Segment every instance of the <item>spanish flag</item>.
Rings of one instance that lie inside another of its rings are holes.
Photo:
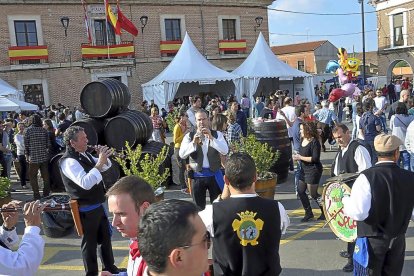
[[[110,22],[114,29],[114,31],[116,35],[120,35],[121,33],[121,31],[120,24],[119,24],[117,16],[113,13],[111,7],[108,2],[108,0],[104,0],[107,19]]]
[[[118,11],[118,23],[120,27],[121,28],[134,36],[137,36],[138,34],[138,30],[134,24],[123,14],[119,6],[119,2],[117,3]]]

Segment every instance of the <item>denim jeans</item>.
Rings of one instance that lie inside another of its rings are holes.
[[[5,168],[7,173],[7,177],[10,179],[11,168],[13,161],[13,157],[12,153],[7,153],[5,154],[4,155],[5,162],[6,164],[6,168]]]
[[[297,161],[297,164],[296,169],[294,173],[294,178],[295,190],[296,194],[298,191],[299,181],[302,180],[303,180],[302,170],[301,161]]]
[[[410,170],[410,155],[407,150],[403,150],[405,151],[400,151],[400,155],[399,159],[397,163],[399,167],[401,167],[406,170]]]
[[[414,171],[414,153],[411,153],[410,156],[410,169],[413,173]]]
[[[356,122],[356,118],[352,118],[353,127],[352,132],[352,140],[355,140],[357,137],[358,131]]]
[[[379,116],[379,117],[381,124],[382,129],[386,135],[388,132],[388,130],[386,124],[386,118],[384,114],[382,115]]]

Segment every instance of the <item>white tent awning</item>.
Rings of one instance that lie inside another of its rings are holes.
[[[18,90],[9,84],[5,81],[1,79],[0,80],[0,96],[4,96],[16,94],[18,91]]]
[[[37,105],[33,104],[23,101],[18,100],[13,98],[7,98],[11,101],[18,105],[20,110],[23,111],[35,111],[39,109],[39,107]]]
[[[19,105],[18,105],[12,101],[3,96],[0,96],[0,112],[4,112],[17,111],[19,110]]]
[[[217,81],[223,81],[234,80],[238,78],[237,76],[219,68],[210,63],[196,48],[187,32],[181,46],[175,57],[171,62],[160,74],[150,81],[142,85],[144,99],[148,101],[154,99],[154,102],[160,107],[166,107],[167,103],[173,99],[179,87],[180,83],[201,82],[201,84],[213,84]]]

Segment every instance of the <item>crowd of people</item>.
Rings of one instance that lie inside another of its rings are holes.
[[[174,154],[177,161],[179,183],[182,193],[191,194],[194,203],[175,199],[155,203],[154,192],[149,184],[138,176],[127,176],[120,179],[107,191],[103,184],[103,173],[113,165],[109,158],[114,151],[105,146],[97,146],[97,158],[87,152],[88,138],[83,128],[69,124],[80,117],[80,110],[71,113],[64,108],[56,113],[52,109],[27,116],[23,113],[10,115],[1,126],[0,160],[3,168],[2,176],[10,177],[11,162],[16,159],[21,163],[20,178],[22,189],[27,189],[27,170],[34,201],[50,194],[50,159],[58,152],[64,152],[59,165],[66,192],[79,203],[79,217],[83,230],[81,250],[86,275],[99,275],[97,248],[102,262],[101,275],[201,275],[209,269],[208,250],[212,244],[214,275],[279,275],[281,271],[279,248],[281,238],[291,223],[282,202],[259,197],[254,190],[257,177],[255,162],[249,154],[232,152],[232,144],[248,134],[248,118],[261,121],[284,121],[292,144],[292,154],[288,168],[294,176],[294,190],[303,207],[305,214],[301,222],[306,223],[314,218],[310,198],[323,212],[316,220],[325,220],[321,196],[318,192],[323,169],[321,157],[326,150],[326,144],[338,144],[338,151],[331,166],[331,176],[338,176],[345,173],[355,173],[360,175],[346,184],[352,188],[351,196],[342,198],[345,213],[358,223],[358,240],[347,244],[347,249],[339,254],[348,260],[342,271],[351,272],[356,268],[361,275],[400,275],[404,264],[405,236],[409,219],[413,219],[414,191],[410,184],[414,175],[414,118],[410,86],[400,91],[398,100],[394,102],[380,90],[373,91],[368,85],[361,95],[351,98],[346,110],[340,101],[334,104],[324,100],[314,106],[305,98],[288,96],[288,91],[278,91],[266,98],[256,97],[253,103],[245,94],[238,102],[233,95],[227,99],[192,96],[169,103],[167,109],[161,109],[153,102],[142,102],[142,111],[148,114],[153,125],[152,140],[165,143],[166,133],[172,132]],[[7,249],[18,240],[16,232],[17,213],[2,213],[4,222],[0,235],[0,272],[9,275],[34,275],[43,255],[44,242],[40,235],[40,214],[44,207],[38,200],[24,205],[25,235],[17,253]],[[127,269],[115,267],[110,234],[114,229],[130,240],[130,253]],[[362,262],[355,256],[361,253],[364,242],[370,262]],[[349,120],[352,124],[352,129],[341,121],[345,112],[350,112]],[[26,250],[36,251],[36,258],[27,261]],[[38,175],[39,169],[43,182],[43,194],[39,192]],[[173,129],[168,129],[167,116],[172,116],[175,123]],[[110,221],[104,206],[106,200],[112,217]],[[13,271],[9,263],[12,258],[18,264]],[[15,208],[19,203],[12,202],[2,207]],[[212,204],[206,203],[207,190]]]

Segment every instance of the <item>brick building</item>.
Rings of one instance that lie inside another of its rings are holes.
[[[212,63],[225,70],[233,70],[243,61],[253,47],[257,36],[256,31],[261,31],[268,38],[267,6],[274,1],[256,0],[207,0],[203,1],[189,0],[166,1],[154,0],[120,0],[120,10],[140,29],[137,38],[124,31],[119,35],[115,35],[112,27],[106,24],[103,0],[84,0],[85,6],[78,0],[0,0],[1,15],[0,24],[0,78],[24,92],[26,101],[48,105],[60,102],[71,106],[79,104],[79,97],[83,87],[89,82],[102,78],[110,77],[119,79],[129,87],[132,95],[132,107],[137,108],[142,99],[141,84],[150,80],[161,72],[169,63],[177,51],[186,32],[188,32],[199,51]],[[85,12],[92,40],[89,44],[85,26]],[[114,13],[117,15],[116,0],[109,0]],[[261,17],[264,22],[256,29],[256,17]],[[141,32],[142,22],[139,18],[149,19]],[[66,34],[63,25],[69,19]]]
[[[414,0],[376,0],[371,3],[376,7],[378,32],[378,57],[379,75],[387,76],[387,80],[390,81],[392,77],[392,71],[395,65],[401,61],[405,61],[414,69],[414,23],[413,19],[414,15]],[[411,75],[410,80],[414,77]]]
[[[276,46],[271,47],[273,52],[277,55],[279,59],[290,65],[292,67],[305,72],[313,74],[318,74],[325,73],[326,64],[327,64],[329,60],[337,60],[337,48],[333,44],[326,40],[321,41],[315,41],[303,43],[292,44],[288,45]]]

